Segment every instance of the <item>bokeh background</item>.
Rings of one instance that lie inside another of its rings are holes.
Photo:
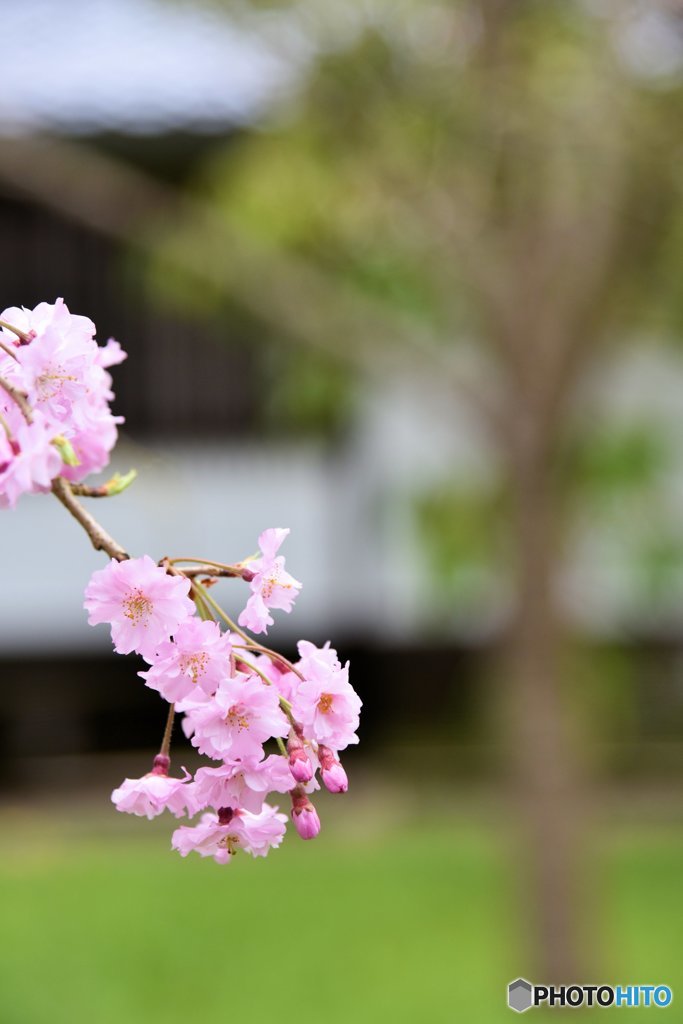
[[[115,814],[108,795],[123,777],[143,774],[163,731],[163,708],[137,677],[135,658],[113,658],[106,630],[86,627],[81,591],[101,559],[56,502],[30,497],[3,517],[0,637],[0,1018],[4,1024],[174,1024],[192,1018],[338,1022],[505,1021],[507,982],[521,975],[539,983],[664,983],[681,992],[683,810],[683,5],[677,0],[299,0],[277,3],[162,0],[10,0],[2,4],[3,84],[0,99],[1,306],[64,299],[128,349],[130,359],[116,370],[116,410],[127,418],[113,468],[140,472],[126,494],[96,505],[102,522],[134,553],[239,560],[266,526],[291,526],[287,564],[305,586],[292,616],[279,617],[272,640],[292,654],[298,637],[335,643],[364,701],[360,748],[348,753],[349,794],[319,801],[324,831],[314,844],[291,839],[265,862],[240,858],[228,869],[169,853],[170,820],[148,822]],[[229,610],[244,604],[240,583],[219,584]],[[179,735],[173,763],[197,763]]]

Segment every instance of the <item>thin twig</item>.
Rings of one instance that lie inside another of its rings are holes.
[[[33,423],[33,416],[31,408],[27,400],[27,395],[0,375],[0,386],[15,402],[19,407],[27,423]]]
[[[52,490],[54,494],[86,531],[95,549],[104,551],[117,561],[124,561],[130,557],[127,553],[107,532],[76,498],[68,481],[60,476],[53,481]]]
[[[17,335],[24,344],[28,343],[35,334],[30,335],[16,327],[5,321],[0,319],[0,328],[4,328]]]
[[[175,714],[175,705],[171,703],[169,710],[164,733],[159,753],[164,756],[169,757],[170,755],[170,746]]]
[[[110,495],[105,484],[97,486],[91,486],[79,483],[77,484],[71,484],[71,491],[74,495],[83,497],[98,498],[109,497]]]
[[[213,578],[242,578],[242,570],[235,567],[220,569],[211,565],[205,564],[194,567],[183,567],[180,571],[187,577],[192,579],[198,576],[203,576]]]
[[[287,669],[295,674],[302,680],[306,677],[286,658],[278,653],[251,639],[244,645],[233,644],[234,650],[242,649],[251,650],[258,653],[262,653],[268,656],[271,660],[275,660],[284,665]]]
[[[0,349],[6,352],[6,354],[12,358],[16,361],[18,361],[18,358],[14,350],[8,345],[4,342],[0,340]]]

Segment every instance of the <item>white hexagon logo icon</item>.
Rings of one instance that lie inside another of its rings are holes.
[[[525,979],[519,978],[509,984],[508,989],[508,1006],[517,1012],[522,1013],[529,1009],[533,1004],[533,986]]]

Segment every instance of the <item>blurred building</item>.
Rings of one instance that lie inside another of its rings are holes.
[[[306,584],[293,617],[279,616],[279,642],[292,646],[295,637],[334,638],[344,650],[365,650],[365,675],[385,685],[388,672],[410,718],[419,726],[418,702],[407,691],[428,656],[419,641],[431,618],[420,587],[420,556],[402,498],[410,475],[444,475],[452,461],[459,416],[432,394],[425,416],[424,395],[403,379],[382,396],[368,386],[357,403],[355,419],[341,438],[286,438],[264,430],[264,395],[268,379],[264,353],[239,322],[197,323],[164,310],[136,279],[137,268],[119,241],[70,218],[56,203],[45,204],[0,171],[3,304],[32,305],[62,295],[73,311],[88,313],[103,333],[120,339],[131,358],[115,371],[116,411],[127,419],[111,469],[138,468],[140,478],[124,498],[98,504],[97,513],[132,552],[241,558],[253,550],[259,531],[270,525],[289,525],[288,564]],[[0,103],[0,147],[26,137],[76,139],[174,185],[182,185],[213,146],[223,146],[294,86],[307,59],[298,39],[268,45],[272,24],[257,35],[209,6],[114,0],[61,5],[33,0],[5,11],[4,32],[15,41],[3,63],[7,85]],[[159,705],[136,681],[134,660],[112,659],[106,629],[89,630],[82,607],[83,584],[102,560],[55,502],[28,499],[7,519],[2,551],[3,578],[12,584],[0,621],[0,661],[9,692],[0,719],[6,770],[16,765],[16,758],[153,744]],[[226,605],[235,615],[246,597],[243,585],[225,584]],[[458,441],[462,458],[472,448]]]
[[[64,298],[72,310],[92,316],[102,333],[119,338],[131,357],[115,370],[116,410],[127,418],[111,469],[138,468],[139,478],[125,496],[97,504],[97,514],[132,553],[237,559],[251,553],[260,530],[272,525],[292,528],[285,550],[291,571],[305,583],[294,614],[279,617],[276,636],[290,647],[297,637],[336,641],[345,654],[360,654],[360,693],[370,698],[365,727],[379,728],[384,706],[377,692],[391,689],[390,714],[403,714],[417,736],[436,704],[445,709],[444,729],[471,716],[482,651],[496,645],[510,605],[504,573],[482,568],[468,581],[470,600],[456,605],[434,584],[414,515],[414,497],[450,480],[486,486],[496,468],[476,423],[447,387],[398,374],[359,382],[352,415],[336,436],[284,436],[267,429],[268,355],[239,316],[212,322],[172,313],[150,297],[124,244],[36,198],[35,193],[3,175],[0,159],[3,306]],[[26,137],[77,139],[177,187],[189,179],[212,148],[223,147],[297,86],[311,56],[304,39],[287,35],[285,22],[230,20],[215,7],[158,0],[83,0],[61,5],[29,0],[4,11],[4,34],[13,41],[4,58],[5,86],[0,103],[0,148]],[[22,752],[64,753],[153,743],[158,715],[156,697],[137,684],[134,660],[111,659],[107,630],[87,628],[81,600],[85,581],[102,560],[56,502],[29,497],[6,519],[0,557],[7,592],[0,624],[0,661],[8,691],[0,719],[6,759]],[[609,643],[623,639],[623,626],[643,619],[643,601],[630,598],[619,537],[599,538],[591,522],[565,582],[565,604],[577,624]],[[658,395],[670,433],[683,416],[676,385],[682,368],[636,361],[630,374],[624,357],[619,385],[612,376],[595,386],[628,412],[643,394],[643,381]],[[658,640],[657,659],[640,669],[636,688],[681,668],[676,644],[666,635]],[[663,688],[664,717],[652,722],[652,702],[645,703],[653,732],[659,736],[681,713]],[[246,598],[240,583],[221,583],[229,612],[236,614]],[[666,618],[659,609],[652,623],[680,624],[680,606],[673,595]],[[683,511],[683,496],[670,494],[670,517]]]

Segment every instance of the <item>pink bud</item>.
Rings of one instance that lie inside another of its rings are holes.
[[[323,770],[321,773],[322,781],[330,793],[345,793],[348,789],[348,779],[345,771],[341,764],[337,761],[329,770]]]
[[[292,816],[295,826],[300,837],[305,840],[314,838],[319,834],[321,827],[320,819],[313,805],[309,803],[308,807],[304,808],[300,811],[294,811]]]
[[[291,816],[299,836],[305,840],[314,838],[319,834],[321,827],[320,819],[315,808],[300,785],[291,791],[292,803],[292,811]]]
[[[166,755],[160,753],[155,756],[153,764],[152,774],[157,775],[167,776],[170,765],[170,758]]]
[[[289,768],[295,780],[300,783],[306,783],[310,781],[314,774],[314,768],[307,754],[303,743],[298,733],[299,726],[290,733],[287,744],[287,749],[289,753]]]
[[[297,782],[302,783],[306,783],[310,781],[314,773],[312,764],[303,747],[299,747],[290,752],[289,759],[289,765],[291,773]]]
[[[320,745],[318,753],[321,765],[321,776],[324,784],[330,793],[340,793],[348,791],[348,779],[344,769],[332,750],[324,745]]]

